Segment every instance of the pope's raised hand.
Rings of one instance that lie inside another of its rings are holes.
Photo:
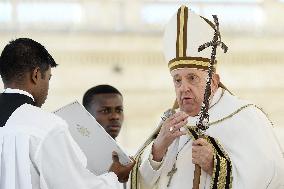
[[[180,128],[187,124],[187,120],[188,116],[185,112],[179,112],[174,114],[167,119],[165,120],[157,137],[154,142],[152,149],[153,160],[156,161],[160,162],[163,158],[168,148],[176,138],[186,134],[186,131],[180,131]]]

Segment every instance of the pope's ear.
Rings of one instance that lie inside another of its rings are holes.
[[[213,74],[212,81],[212,91],[215,92],[218,88],[220,82],[220,78],[219,74]]]
[[[40,68],[38,67],[36,67],[36,68],[32,70],[31,77],[32,82],[35,84],[37,84],[41,76]]]

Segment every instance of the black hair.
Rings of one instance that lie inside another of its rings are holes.
[[[39,67],[41,73],[43,78],[45,77],[45,72],[51,67],[56,67],[57,65],[52,57],[45,48],[39,43],[31,39],[27,38],[20,38],[10,41],[5,47],[2,52],[0,58],[0,73],[4,84],[8,84],[12,82],[22,82],[24,77],[26,73],[33,71],[37,67]]]
[[[93,96],[100,94],[119,94],[121,97],[122,95],[119,91],[119,90],[112,86],[108,85],[98,85],[96,86],[91,88],[87,90],[83,97],[83,105],[87,110],[92,102]]]

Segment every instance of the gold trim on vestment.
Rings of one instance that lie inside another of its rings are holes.
[[[225,151],[223,147],[219,142],[218,140],[214,139],[218,146],[219,150],[221,150],[225,157],[223,157],[219,154],[218,153],[216,149],[214,147],[214,169],[212,177],[211,188],[214,189],[216,188],[212,187],[214,186],[214,182],[217,172],[216,167],[219,166],[220,166],[220,168],[218,174],[217,188],[216,189],[231,189],[232,187],[233,178],[232,171],[232,164],[230,158],[226,152]],[[218,156],[220,161],[219,165],[215,164],[217,163],[217,156]],[[228,170],[230,171],[228,174]],[[230,177],[229,179],[226,177]],[[227,183],[228,182],[230,183]]]
[[[211,189],[226,189],[226,180],[228,167],[227,166],[227,159],[219,156],[217,154],[215,149],[214,156],[214,169],[211,182]],[[217,184],[216,182],[217,187],[214,187],[214,181],[217,174],[217,169],[216,171],[217,163],[217,156],[219,157],[220,161],[219,163],[220,169],[218,173],[218,179]],[[229,185],[228,189],[231,189],[232,187],[232,179],[233,179],[232,175],[230,175],[231,179],[230,177]],[[231,173],[233,172],[231,171],[230,171]]]
[[[241,107],[232,113],[228,115],[227,116],[222,118],[222,119],[209,123],[208,126],[210,126],[215,125],[228,119],[232,117],[244,109],[251,106],[256,106],[254,107],[258,108],[256,105],[252,104],[248,104],[246,105],[245,105]]]

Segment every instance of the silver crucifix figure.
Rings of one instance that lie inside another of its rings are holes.
[[[175,162],[171,170],[172,171],[169,171],[167,175],[169,178],[167,185],[167,187],[169,187],[172,179],[175,173],[177,172],[176,164]]]

